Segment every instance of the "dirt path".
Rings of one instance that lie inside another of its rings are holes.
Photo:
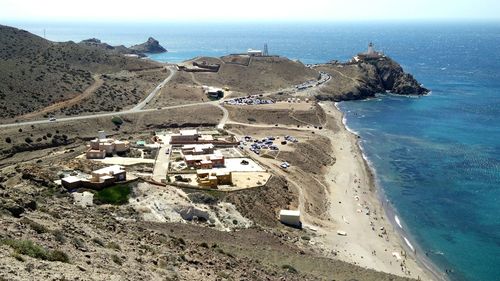
[[[331,69],[341,75],[343,77],[347,79],[351,80],[359,86],[359,81],[353,78],[348,76],[341,72],[335,69]]]
[[[40,110],[23,115],[19,117],[20,119],[36,117],[62,108],[71,106],[77,104],[83,100],[91,96],[98,88],[102,86],[104,82],[101,78],[100,74],[93,75],[94,83],[85,89],[83,93],[73,98],[55,103],[44,108]]]
[[[203,84],[199,82],[196,78],[193,72],[190,72],[191,77],[193,82],[197,85],[201,86]]]

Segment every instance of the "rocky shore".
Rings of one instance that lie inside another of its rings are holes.
[[[316,99],[334,101],[357,100],[373,97],[377,94],[387,92],[400,95],[408,95],[421,96],[429,93],[430,91],[424,87],[410,74],[405,72],[399,63],[388,57],[384,57],[376,60],[361,60],[357,62],[342,63],[336,62],[321,65],[317,67],[318,70],[326,72],[330,74],[335,82],[326,84],[316,95]]]

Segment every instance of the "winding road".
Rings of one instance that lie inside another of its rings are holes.
[[[223,115],[217,126],[218,129],[223,129],[229,118],[229,114],[226,108],[222,104],[224,103],[224,99],[216,101],[212,101],[195,103],[155,108],[143,109],[158,93],[166,84],[170,82],[177,72],[176,68],[172,65],[168,65],[167,68],[170,72],[169,76],[163,81],[142,101],[131,109],[125,110],[118,112],[110,112],[87,115],[75,116],[59,118],[55,121],[51,121],[47,119],[6,124],[0,124],[0,128],[5,128],[22,126],[64,122],[79,120],[94,119],[94,118],[118,116],[130,114],[144,113],[162,110],[181,108],[205,105],[212,105],[217,107],[223,111]],[[263,96],[275,94],[281,91],[275,91],[264,93]],[[295,91],[296,89],[292,87],[291,90]],[[328,79],[321,85],[330,80]],[[319,86],[318,84],[313,87]],[[287,89],[286,91],[291,89]]]

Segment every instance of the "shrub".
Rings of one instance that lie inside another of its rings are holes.
[[[311,240],[311,238],[309,236],[305,235],[301,237],[302,240],[306,240],[307,241]]]
[[[69,263],[69,256],[64,252],[57,250],[55,250],[51,252],[49,261],[58,261],[66,263]]]
[[[55,230],[53,233],[55,240],[61,244],[64,244],[66,242],[66,238],[63,232],[64,231],[59,230]]]
[[[282,265],[281,268],[286,270],[291,273],[294,273],[295,274],[299,272],[292,266],[287,264],[284,265]]]
[[[12,141],[10,137],[8,137],[5,139],[6,143],[9,143],[9,145]]]
[[[92,239],[93,242],[102,247],[105,247],[105,245],[104,241],[103,241],[100,239],[96,237]]]
[[[115,254],[114,254],[111,256],[113,261],[114,262],[119,265],[122,265],[123,263],[123,262],[120,257],[119,257]]]
[[[113,123],[114,124],[117,126],[119,126],[123,124],[123,120],[120,117],[116,116],[111,119],[111,120]]]
[[[121,250],[121,249],[120,245],[114,242],[109,242],[111,243],[108,243],[106,247],[111,249],[120,250]]]
[[[24,240],[6,239],[1,241],[0,245],[1,244],[7,245],[14,249],[17,255],[26,255],[38,259],[50,261],[59,261],[67,263],[69,262],[69,258],[67,254],[61,251],[56,250],[52,251],[46,249],[34,243],[30,240]]]
[[[23,218],[21,221],[21,223],[28,225],[36,232],[39,234],[45,233],[49,232],[49,229],[43,225],[39,223],[34,221],[27,218]]]

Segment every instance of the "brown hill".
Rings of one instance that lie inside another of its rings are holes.
[[[252,94],[283,89],[289,87],[302,83],[308,80],[316,80],[319,75],[317,71],[309,68],[299,62],[293,61],[283,57],[259,57],[227,56],[220,59],[215,59],[199,58],[195,60],[200,63],[205,60],[208,63],[216,63],[221,64],[219,71],[215,73],[199,72],[194,74],[197,81],[206,85],[223,87],[228,86],[232,90]]]
[[[150,61],[125,57],[115,53],[109,52],[102,48],[77,44],[73,42],[52,42],[23,30],[0,25],[0,118],[9,118],[35,111],[54,103],[72,98],[84,92],[87,87],[94,83],[92,76],[97,73],[111,73],[123,70],[136,70],[154,68],[158,67],[158,64]]]

